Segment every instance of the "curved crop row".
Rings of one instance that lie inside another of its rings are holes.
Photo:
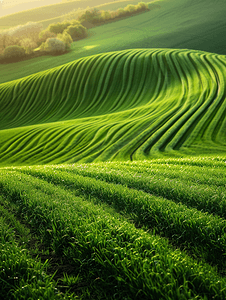
[[[226,265],[225,259],[226,237],[225,209],[226,207],[225,199],[226,191],[223,185],[220,190],[216,184],[210,188],[207,185],[186,181],[180,178],[176,180],[169,179],[168,174],[168,167],[161,166],[165,172],[164,176],[158,173],[153,165],[146,166],[146,169],[156,171],[156,175],[148,176],[146,172],[145,167],[142,163],[139,163],[140,171],[139,175],[134,168],[134,164],[120,165],[114,163],[110,163],[106,165],[90,164],[75,166],[68,165],[64,166],[26,167],[19,170],[30,175],[41,179],[65,189],[70,190],[76,195],[80,195],[89,199],[95,199],[99,203],[106,203],[122,214],[124,214],[138,226],[143,226],[171,239],[176,245],[188,248],[193,254],[197,255],[198,248],[198,256],[204,257],[208,262],[219,265],[219,269],[224,270]],[[205,168],[202,173],[207,175],[210,170]]]
[[[86,276],[87,280],[91,280],[93,286],[100,290],[104,288],[109,293],[107,299],[123,299],[127,297],[131,299],[206,299],[214,297],[216,299],[225,299],[225,279],[218,274],[215,269],[204,263],[193,259],[178,249],[174,250],[172,246],[164,239],[142,229],[138,229],[125,218],[106,205],[87,200],[81,195],[77,196],[60,186],[56,186],[40,178],[21,173],[19,169],[10,170],[5,169],[0,180],[0,192],[14,203],[14,208],[43,240],[47,244],[58,254],[63,257],[67,256],[76,267],[78,272]],[[214,228],[217,224],[211,216],[209,226]],[[115,294],[111,295],[113,289]]]
[[[137,160],[164,153],[202,152],[221,152],[225,151],[226,140],[224,131],[226,122],[225,79],[226,61],[224,56],[203,52],[187,50],[153,49],[135,49],[101,54],[81,59],[68,64],[21,79],[0,85],[0,141],[0,164],[16,164],[53,163],[82,161],[87,162],[98,160]]]
[[[41,264],[41,262],[34,259],[29,255],[28,251],[21,246],[16,239],[14,229],[9,226],[6,222],[4,209],[0,205],[0,280],[1,284],[0,289],[2,299],[41,299],[45,300],[62,299],[71,299],[68,297],[63,297],[56,288],[56,282],[53,281],[51,277],[46,274],[45,270],[46,266]]]

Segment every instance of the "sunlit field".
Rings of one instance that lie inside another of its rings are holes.
[[[0,121],[1,130],[0,165],[13,165],[57,163],[70,162],[68,163],[118,160],[122,161],[150,159],[158,155],[175,156],[209,154],[225,154],[225,72],[226,60],[224,56],[205,52],[157,49],[138,49],[107,53],[89,57],[21,79],[0,85],[1,104]]]
[[[225,50],[226,38],[224,29],[226,2],[223,0],[218,0],[217,4],[211,0],[197,0],[168,0],[155,2],[151,5],[159,5],[161,8],[152,9],[148,12],[133,17],[90,29],[88,32],[88,38],[73,43],[70,52],[64,55],[58,56],[44,56],[29,60],[11,64],[3,65],[0,64],[0,83],[6,82],[26,76],[58,66],[84,57],[101,53],[121,50],[143,48],[169,48],[199,50],[225,55]]]
[[[2,288],[3,295],[10,295],[9,289],[15,288],[15,295],[28,297],[32,294],[37,300],[40,295],[45,299],[126,299],[225,299],[225,194],[225,161],[221,158],[200,157],[180,159],[157,159],[150,162],[144,161],[113,163],[107,163],[21,167],[2,169],[0,182],[1,192],[2,238],[1,265],[7,272],[1,272],[1,280],[10,283]],[[49,273],[57,270],[55,282]],[[40,259],[47,264],[40,270]],[[39,253],[39,259],[33,259]],[[27,245],[30,250],[23,250]]]
[[[87,299],[143,300],[226,299],[226,133],[226,77],[225,26],[221,24],[223,20],[225,1],[162,0],[158,2],[159,7],[131,18],[88,29],[88,38],[74,42],[69,53],[58,56],[45,56],[15,63],[0,65],[0,284],[0,294],[3,299]]]
[[[43,2],[43,6],[34,8],[27,8],[24,4],[25,10],[23,11],[13,13],[0,17],[0,30],[19,25],[24,24],[28,22],[38,22],[42,23],[44,27],[47,27],[49,24],[62,21],[64,18],[64,16],[74,11],[85,9],[88,7],[95,7],[98,9],[111,10],[115,10],[119,8],[127,6],[129,4],[136,4],[140,1],[136,0],[119,0],[115,1],[109,0],[89,0],[81,1],[77,0],[75,1],[57,1],[61,3],[50,4]]]

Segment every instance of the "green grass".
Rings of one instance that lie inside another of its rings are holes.
[[[1,285],[0,289],[2,298],[7,299],[27,299],[31,298],[36,299],[58,299],[71,299],[65,295],[64,298],[58,289],[57,291],[56,284],[49,275],[46,274],[46,270],[48,262],[47,260],[43,265],[38,258],[33,259],[30,255],[28,250],[24,248],[24,245],[20,245],[15,234],[15,228],[20,232],[22,227],[19,222],[15,221],[15,217],[9,214],[7,210],[0,206],[0,279]],[[0,198],[2,203],[2,197]]]
[[[150,164],[145,164],[139,162],[140,175],[139,176],[134,168],[137,164],[117,164],[111,163],[107,165],[107,168],[102,165],[85,165],[74,167],[70,165],[55,167],[49,167],[25,170],[24,172],[60,186],[65,187],[87,197],[95,197],[98,202],[105,202],[113,207],[119,212],[127,215],[140,227],[144,226],[149,229],[154,229],[156,233],[172,238],[177,245],[187,247],[189,251],[205,259],[209,262],[215,261],[221,270],[225,270],[224,257],[225,253],[226,241],[224,236],[226,223],[225,222],[225,187],[216,188],[217,184],[211,187],[204,185],[182,180],[167,180],[168,174],[164,176],[159,175],[154,177],[146,175],[144,179],[145,167],[150,171]],[[151,166],[151,171],[155,171],[156,167],[153,162]],[[200,239],[205,244],[204,248],[201,250]],[[206,213],[215,214],[214,217]],[[206,244],[210,245],[208,250]],[[198,173],[198,169],[194,170]],[[164,166],[159,166],[165,169]],[[218,177],[220,173],[218,170]]]
[[[88,39],[73,44],[72,52],[58,57],[42,57],[32,60],[1,66],[0,104],[0,292],[6,299],[28,299],[32,294],[32,299],[115,299],[119,300],[160,299],[172,300],[197,299],[226,299],[226,195],[225,154],[226,146],[225,125],[226,93],[225,80],[226,60],[224,46],[224,1],[159,0],[160,8],[129,19],[109,24],[90,30]],[[169,49],[176,45],[184,49]]]
[[[224,56],[203,52],[183,50],[157,49],[136,49],[102,54],[81,59],[68,64],[21,79],[0,85],[0,103],[1,107],[0,118],[0,164],[4,166],[9,165],[25,165],[69,162],[116,161],[149,159],[160,156],[179,156],[207,154],[224,154],[226,143],[224,130],[225,126],[225,76],[226,60]]]
[[[54,57],[50,56],[42,57],[8,65],[0,65],[0,83],[9,81],[20,78],[25,76],[70,62],[83,57],[100,53],[135,48],[174,48],[200,50],[221,54],[226,54],[225,47],[225,18],[226,2],[223,0],[214,1],[210,0],[164,0],[153,3],[152,5],[158,5],[161,7],[139,15],[98,27],[89,30],[89,37],[72,44],[72,51],[65,55]]]
[[[0,17],[0,30],[4,30],[7,26],[12,27],[27,23],[28,22],[38,22],[43,24],[44,28],[48,27],[49,24],[59,22],[63,20],[64,16],[74,10],[81,9],[85,9],[88,7],[95,7],[99,9],[108,10],[115,10],[119,8],[127,6],[129,4],[136,4],[139,2],[135,0],[121,0],[117,1],[107,0],[100,0],[96,1],[90,0],[81,1],[77,0],[76,1],[72,1],[54,4],[48,5],[43,6],[19,12]]]
[[[193,189],[187,189],[186,193],[180,191],[180,185],[185,185],[178,170],[184,165],[188,177],[194,173],[205,178],[211,173],[213,178],[212,191],[206,181],[193,183],[196,193],[206,184],[207,199],[199,199],[208,203],[208,199],[212,199],[212,211],[218,211],[218,202],[215,196],[220,180],[224,180],[225,159],[206,157],[201,158],[171,159],[157,159],[150,162],[83,164],[1,168],[0,191],[8,209],[13,208],[13,212],[25,224],[29,224],[33,234],[37,235],[47,251],[70,261],[70,265],[74,268],[73,277],[62,277],[55,288],[62,289],[61,281],[67,281],[67,296],[69,297],[69,284],[79,278],[83,285],[78,285],[73,297],[104,299],[182,299],[225,299],[226,284],[225,277],[225,218],[199,207],[195,208],[187,204],[194,195]],[[159,187],[158,193],[150,186],[143,189],[153,172]],[[165,197],[165,182],[173,177],[176,181],[171,181],[171,189],[179,192]],[[223,195],[226,191],[224,185],[219,192]],[[161,178],[164,171],[165,181]],[[16,228],[21,228],[14,222]],[[180,203],[179,198],[185,203]],[[60,271],[61,264],[57,267]]]

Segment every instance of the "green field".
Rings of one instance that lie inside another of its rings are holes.
[[[3,299],[87,299],[143,300],[226,299],[226,76],[225,1],[196,0],[164,0],[155,2],[152,10],[136,16],[90,29],[88,38],[72,44],[72,51],[62,56],[45,56],[16,63],[0,65],[0,285],[0,294]]]
[[[4,221],[1,227],[2,242],[1,247],[1,269],[8,269],[7,273],[0,271],[0,278],[2,282],[8,281],[8,285],[2,285],[2,293],[8,300],[12,294],[29,297],[31,294],[35,300],[41,295],[45,299],[220,299],[226,298],[226,285],[225,276],[226,218],[225,159],[216,156],[207,157],[176,159],[155,159],[148,161],[52,165],[2,168],[0,180],[0,213]],[[43,261],[46,265],[40,270],[40,265]],[[50,276],[57,271],[55,277]]]
[[[131,17],[126,19],[90,29],[88,38],[73,43],[71,52],[64,55],[55,57],[47,56],[8,65],[0,65],[0,83],[6,82],[67,63],[83,57],[101,53],[127,49],[152,48],[173,48],[199,50],[226,55],[225,47],[226,43],[225,26],[225,18],[226,2],[222,0],[213,1],[209,0],[162,0],[151,4],[154,9],[136,16]]]
[[[116,10],[119,8],[127,6],[129,4],[137,4],[139,0],[119,0],[115,1],[109,0],[75,0],[77,1],[72,1],[43,6],[15,13],[0,17],[0,30],[7,29],[11,27],[16,26],[30,22],[38,22],[42,24],[45,29],[49,24],[54,23],[60,22],[64,20],[64,16],[70,12],[83,9],[96,7],[97,9],[106,10]]]
[[[225,128],[226,124],[225,111],[225,76],[226,60],[224,56],[204,52],[158,49],[137,49],[108,53],[87,57],[57,68],[44,71],[28,77],[0,85],[0,105],[2,109],[0,113],[0,141],[0,166],[55,163],[70,162],[68,163],[118,160],[133,160],[152,159],[153,156],[164,155],[224,154],[226,145]]]

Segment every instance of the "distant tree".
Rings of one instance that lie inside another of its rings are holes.
[[[25,49],[21,48],[23,47],[16,45],[12,45],[14,46],[9,46],[4,49],[3,54],[3,59],[5,59],[7,61],[18,61],[25,57]]]
[[[110,12],[108,11],[101,11],[100,18],[101,21],[107,21],[113,18],[112,17],[112,16]]]
[[[70,21],[70,25],[81,25],[81,22],[76,19]]]
[[[84,26],[80,24],[81,25],[72,25],[68,27],[65,31],[67,33],[72,37],[73,41],[79,40],[84,38],[87,37],[87,30]]]
[[[44,42],[49,38],[55,38],[57,35],[55,33],[51,32],[47,29],[44,30],[39,33],[39,41],[40,43]]]
[[[92,9],[88,9],[78,17],[78,19],[80,22],[87,21],[91,23],[97,23],[99,21],[101,12],[98,9],[94,8]]]
[[[111,15],[111,19],[114,19],[118,17],[117,11],[109,11]]]
[[[57,38],[48,38],[46,42],[44,44],[44,51],[46,51],[46,52],[54,55],[58,55],[64,53],[66,51],[66,47],[65,43],[61,40]]]
[[[127,12],[124,12],[126,11],[122,8],[119,8],[117,11],[117,13],[118,17],[122,17],[126,16]]]
[[[148,4],[144,2],[139,2],[136,6],[138,10],[142,11],[149,10]]]
[[[6,47],[14,45],[19,45],[19,39],[16,37],[10,36],[6,31],[5,33],[4,31],[0,33],[0,48],[2,52]]]
[[[124,11],[130,14],[133,14],[136,10],[135,6],[133,5],[127,5],[124,9]]]
[[[61,22],[50,24],[47,29],[49,30],[47,31],[49,31],[56,34],[63,33],[64,30],[68,28],[71,24],[71,22],[69,21],[64,21],[66,22]]]
[[[42,24],[34,22],[28,22],[28,23],[11,28],[8,31],[7,29],[7,34],[12,37],[15,37],[21,40],[27,38],[31,39],[32,41],[37,42],[39,39],[39,35],[43,27]]]
[[[79,9],[75,9],[66,14],[65,13],[62,17],[64,21],[71,21],[75,20],[81,15],[85,12],[85,9],[77,8]]]
[[[73,40],[70,34],[69,34],[65,31],[64,30],[63,34],[59,34],[57,35],[57,39],[58,39],[64,42],[66,46],[66,50],[68,51],[70,49],[71,45],[71,44],[73,41]]]
[[[33,40],[29,38],[26,38],[20,41],[20,45],[25,49],[25,53],[28,54],[30,54],[34,51],[32,50],[38,47],[37,43],[33,41]]]

